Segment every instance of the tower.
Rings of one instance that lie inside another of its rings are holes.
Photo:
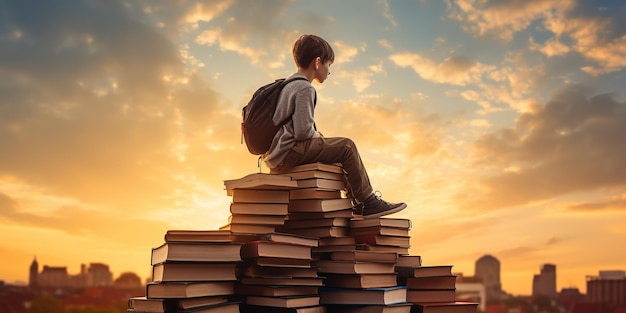
[[[35,256],[30,266],[29,273],[29,287],[32,288],[37,288],[38,286],[38,274],[39,270],[38,267],[38,263],[36,259],[36,257]]]
[[[486,293],[487,301],[489,301],[500,298],[502,291],[500,279],[500,264],[499,260],[491,255],[484,255],[476,261],[475,266],[475,272],[474,276],[481,279],[486,289]]]
[[[541,295],[549,297],[553,299],[557,297],[556,278],[556,265],[552,264],[543,264],[541,268],[540,274],[534,275],[533,280],[533,296]]]

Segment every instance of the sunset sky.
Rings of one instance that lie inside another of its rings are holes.
[[[257,171],[257,161],[240,142],[240,111],[258,86],[295,72],[290,46],[301,34],[310,33],[325,37],[335,49],[336,59],[327,82],[318,85],[317,127],[326,137],[343,136],[355,139],[374,185],[389,201],[406,201],[409,209],[392,216],[412,219],[411,254],[421,255],[425,265],[453,264],[454,271],[473,276],[475,260],[488,253],[500,259],[503,289],[514,294],[530,294],[533,276],[545,262],[557,264],[557,288],[576,287],[585,292],[585,277],[601,270],[626,269],[626,23],[626,4],[621,1],[562,0],[266,1],[150,1],[38,1],[0,0],[0,281],[27,281],[29,266],[35,255],[40,265],[67,266],[70,274],[78,274],[81,263],[108,263],[115,276],[131,270],[145,279],[150,271],[150,249],[161,244],[167,229],[216,229],[227,222],[230,202],[222,183]]]

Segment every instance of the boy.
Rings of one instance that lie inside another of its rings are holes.
[[[406,203],[390,203],[383,200],[374,193],[365,168],[355,145],[351,139],[340,137],[325,138],[317,131],[314,120],[314,111],[316,103],[316,92],[311,83],[314,79],[322,84],[330,74],[329,68],[334,60],[334,51],[327,41],[315,35],[302,35],[293,45],[293,57],[298,69],[291,77],[301,76],[307,79],[293,81],[286,85],[282,91],[273,118],[275,125],[291,116],[291,120],[282,127],[275,136],[269,151],[262,157],[269,168],[279,172],[298,165],[319,162],[327,164],[341,163],[346,174],[349,191],[361,209],[364,218],[375,218],[401,211],[406,208]]]

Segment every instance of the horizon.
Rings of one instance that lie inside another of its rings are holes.
[[[488,253],[500,260],[502,288],[511,294],[530,294],[533,274],[538,274],[542,264],[557,264],[557,287],[573,286],[586,293],[585,277],[606,270],[626,270],[626,250],[615,248],[626,241],[626,106],[624,73],[626,66],[626,3],[611,1],[553,0],[531,1],[422,0],[410,1],[253,1],[249,0],[181,1],[46,1],[34,6],[19,0],[4,1],[0,33],[0,226],[0,251],[7,261],[0,271],[0,278],[11,282],[28,276],[27,266],[35,255],[49,266],[67,265],[69,270],[94,260],[108,264],[114,273],[134,272],[143,278],[149,273],[149,250],[160,245],[168,229],[216,229],[227,223],[229,201],[222,182],[257,172],[257,160],[240,142],[241,109],[259,86],[295,72],[290,46],[302,34],[317,34],[331,43],[336,57],[324,84],[312,83],[317,91],[316,126],[327,137],[350,137],[356,142],[375,190],[381,190],[384,200],[407,203],[408,208],[389,217],[408,218],[412,222],[410,254],[422,256],[425,265],[451,264],[456,272],[473,273],[475,260]]]

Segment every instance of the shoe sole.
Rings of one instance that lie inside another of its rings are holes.
[[[386,211],[379,212],[374,214],[367,215],[363,215],[363,218],[366,219],[377,218],[395,213],[396,213],[405,209],[407,206],[404,202],[403,204],[393,209]]]

